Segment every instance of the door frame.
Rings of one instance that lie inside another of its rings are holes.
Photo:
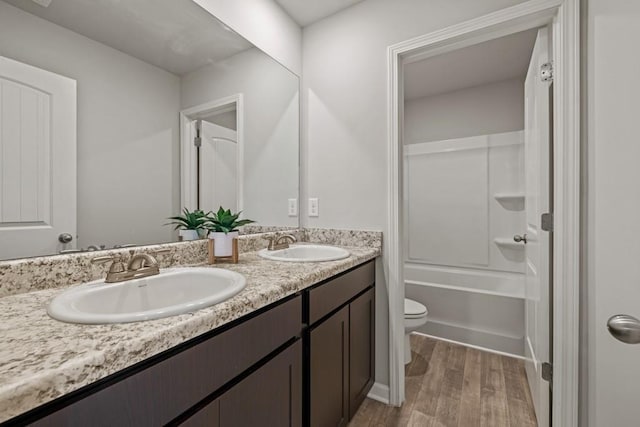
[[[388,236],[385,246],[389,259],[388,269],[385,273],[389,291],[389,360],[390,364],[389,385],[389,404],[400,406],[404,400],[404,363],[403,350],[404,328],[404,290],[402,238],[403,234],[402,179],[403,63],[419,60],[525,30],[549,25],[553,36],[554,88],[554,131],[553,166],[554,175],[553,308],[553,368],[552,424],[564,426],[578,426],[579,311],[580,173],[580,77],[579,0],[532,0],[390,46],[387,51],[388,69]]]
[[[230,96],[210,101],[196,106],[181,110],[179,114],[180,122],[180,127],[181,201],[181,207],[191,210],[196,209],[198,187],[196,174],[197,166],[197,157],[195,148],[192,142],[193,136],[189,126],[190,121],[210,114],[216,111],[221,110],[233,104],[236,108],[237,134],[237,145],[238,149],[237,158],[237,210],[241,211],[243,207],[243,197],[244,191],[243,187],[244,141],[244,105],[242,92]]]

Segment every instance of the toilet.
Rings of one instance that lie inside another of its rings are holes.
[[[410,343],[410,333],[426,323],[428,311],[424,305],[416,301],[405,298],[404,303],[404,316],[405,338],[405,364],[411,363],[412,358]]]

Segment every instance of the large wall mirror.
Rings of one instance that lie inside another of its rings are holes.
[[[298,218],[287,209],[298,200],[299,148],[299,80],[296,75],[223,24],[191,0],[40,0],[0,0],[0,259],[5,259],[176,241],[179,237],[167,218],[180,214],[184,209],[210,211],[222,206],[257,222],[250,230],[260,231],[266,227],[298,227]]]

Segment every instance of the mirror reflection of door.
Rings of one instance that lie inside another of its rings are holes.
[[[0,243],[0,259],[49,254],[74,247],[76,234],[76,81],[40,68],[0,56]]]
[[[235,211],[240,209],[238,197],[238,152],[236,112],[235,107],[233,110],[215,113],[202,119],[200,125],[200,144],[198,158],[198,193],[198,208],[205,211],[216,210],[221,206]]]

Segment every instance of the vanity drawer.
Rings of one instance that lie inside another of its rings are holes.
[[[147,368],[75,402],[34,423],[38,426],[52,426],[56,425],[79,426],[91,425],[148,426],[163,425],[180,415],[286,343],[299,336],[301,331],[302,311],[301,297],[297,296],[204,341],[194,345]]]
[[[363,291],[374,284],[375,280],[375,261],[370,261],[336,278],[332,279],[325,283],[317,286],[308,291],[309,305],[309,325],[313,324]]]

